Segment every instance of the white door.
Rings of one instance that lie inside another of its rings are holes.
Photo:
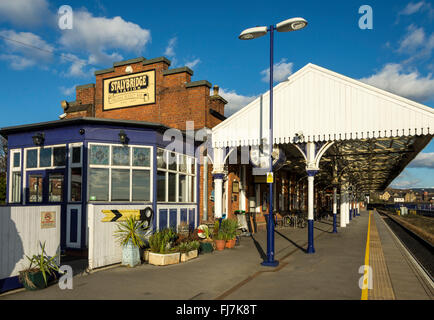
[[[78,205],[67,205],[67,213],[66,217],[67,221],[66,240],[66,248],[80,248],[81,246],[81,204]]]

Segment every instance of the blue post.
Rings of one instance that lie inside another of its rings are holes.
[[[261,263],[264,266],[268,266],[275,267],[280,263],[274,259],[274,230],[273,207],[273,183],[269,183],[269,209],[267,231],[267,259]],[[270,114],[269,121],[270,127],[269,138],[270,136],[269,145],[269,162],[270,172],[274,171],[273,170],[273,161],[272,157],[273,143],[273,47],[274,43],[273,36],[274,27],[272,24],[269,29],[270,33]]]

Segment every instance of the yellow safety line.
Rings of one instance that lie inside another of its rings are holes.
[[[368,230],[367,234],[367,238],[365,254],[365,261],[364,266],[365,264],[363,283],[363,287],[362,291],[361,300],[368,300],[368,284],[369,274],[368,276],[369,268],[369,253],[370,233],[370,224],[372,212],[370,209],[369,213]]]

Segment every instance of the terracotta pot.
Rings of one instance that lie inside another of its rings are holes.
[[[236,240],[237,239],[230,239],[232,240],[227,240],[225,246],[226,244],[226,248],[234,248]]]
[[[220,251],[224,250],[226,242],[225,240],[215,240],[216,248],[219,252]]]

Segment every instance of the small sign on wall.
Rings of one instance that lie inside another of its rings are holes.
[[[56,212],[52,211],[54,212],[49,211],[51,212],[41,212],[41,229],[54,228],[56,227]]]

